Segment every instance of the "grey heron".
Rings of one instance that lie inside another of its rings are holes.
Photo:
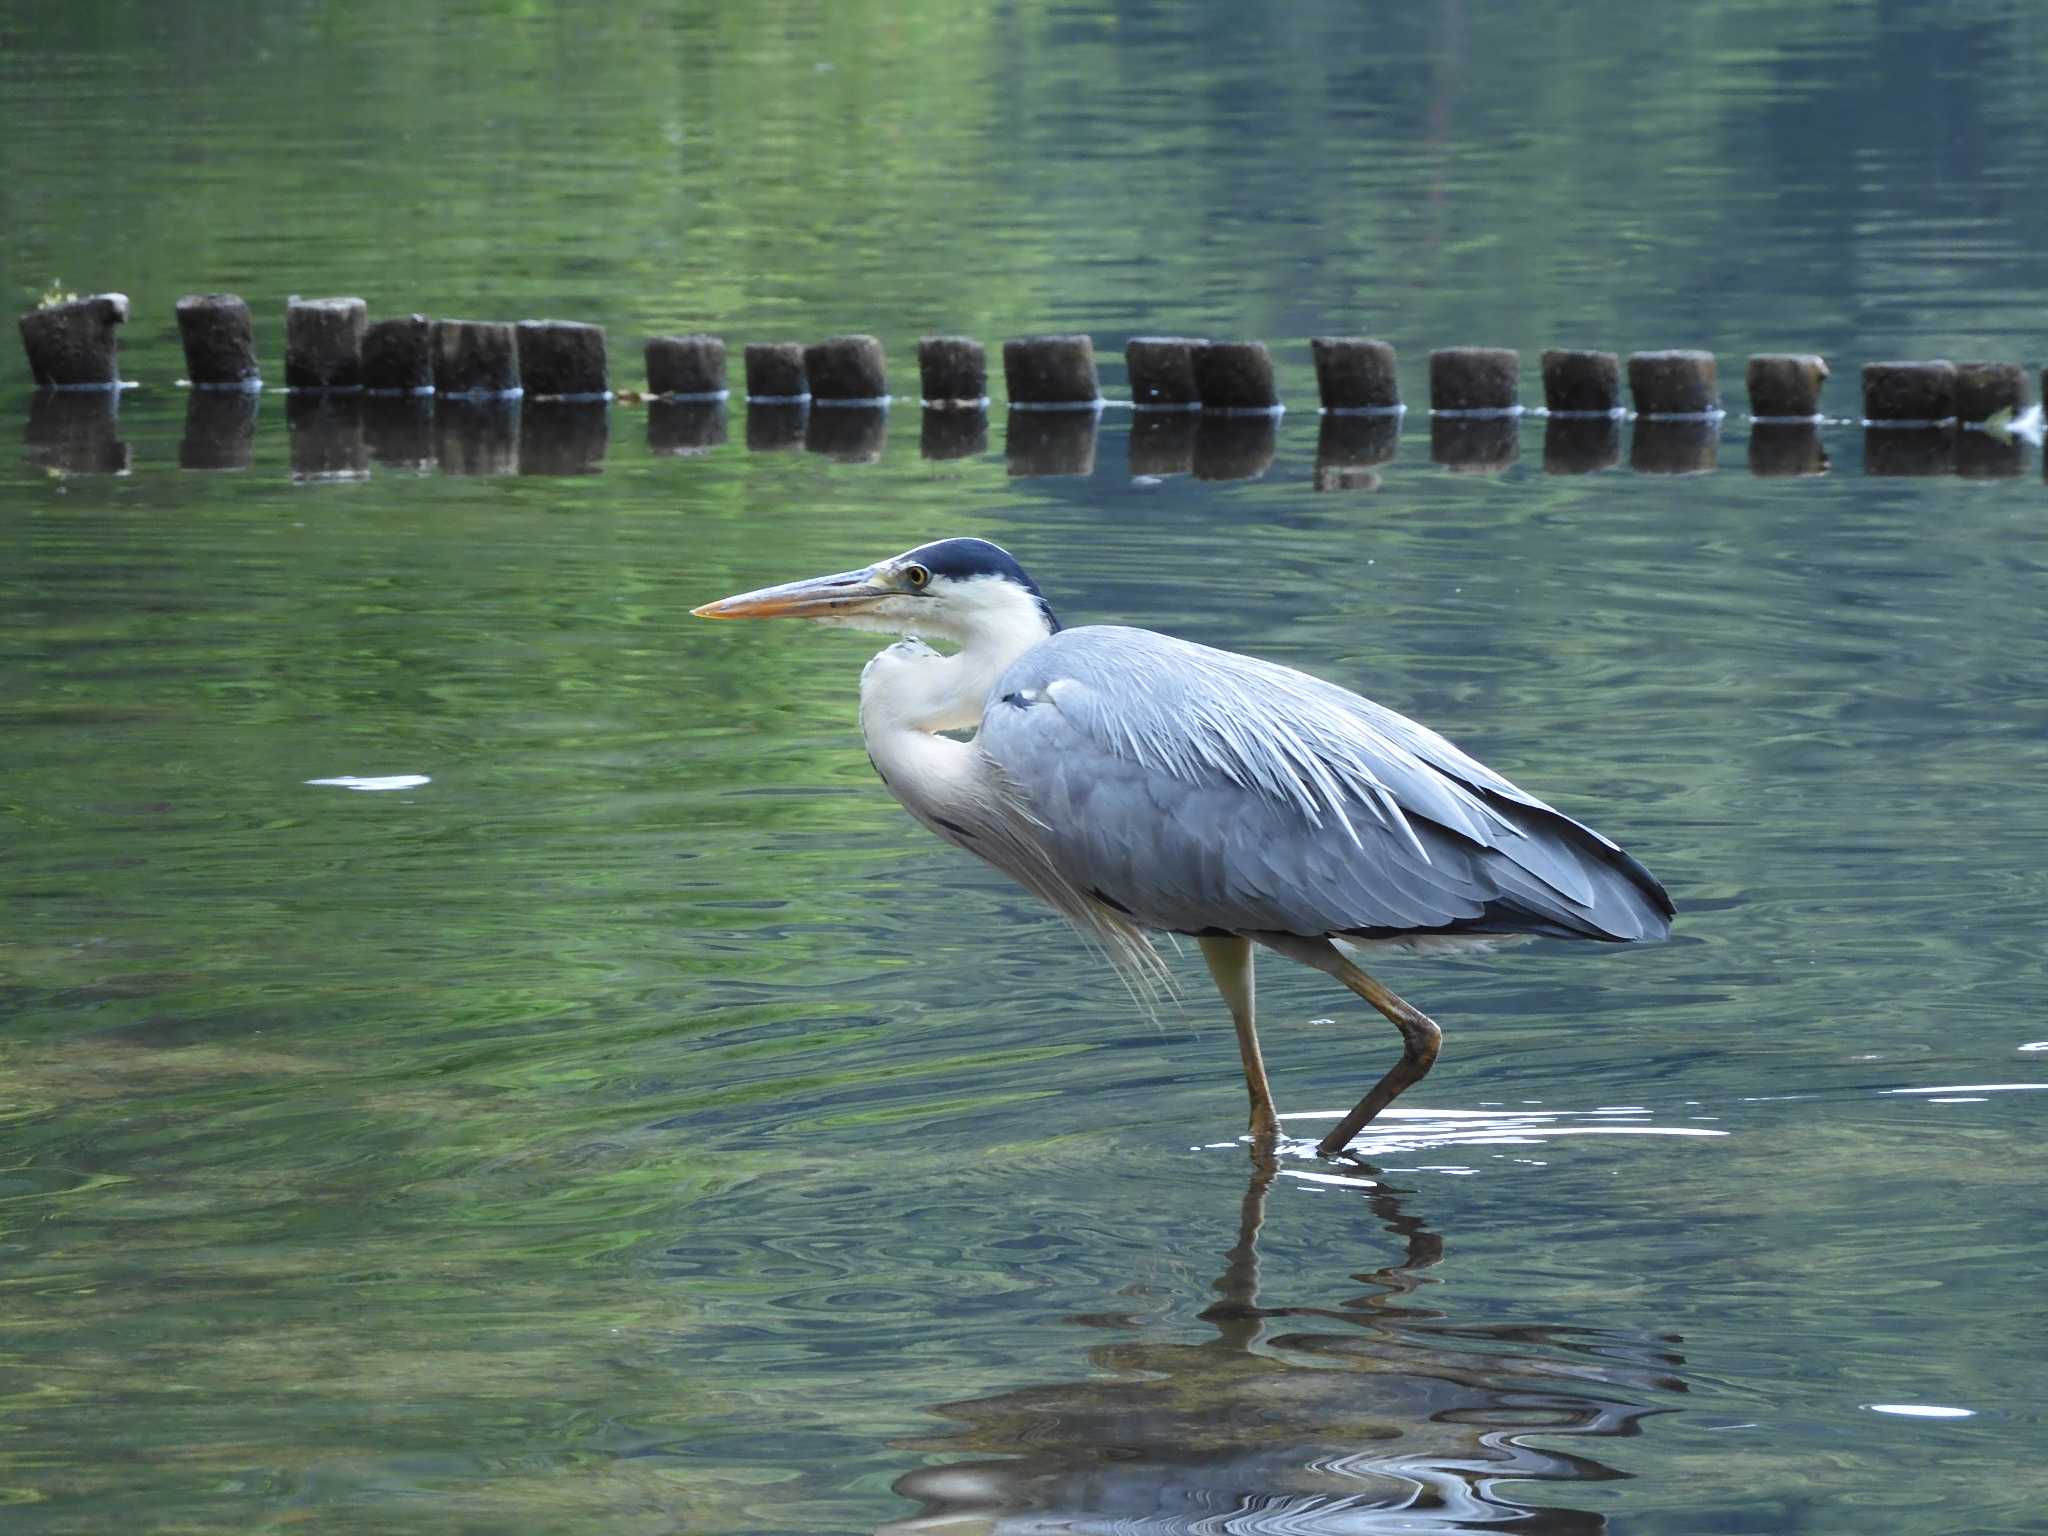
[[[1434,1022],[1361,969],[1338,945],[1530,936],[1622,942],[1664,938],[1675,908],[1659,882],[1619,845],[1535,798],[1426,727],[1348,690],[1281,665],[1131,627],[1062,627],[1038,586],[1008,552],[980,538],[944,538],[859,569],[741,593],[692,610],[710,619],[792,618],[904,636],[868,661],[860,683],[860,724],[872,766],[904,809],[933,832],[1002,870],[1059,911],[1128,973],[1143,978],[1164,973],[1148,931],[1194,936],[1236,1027],[1256,1139],[1273,1138],[1279,1124],[1255,1030],[1254,950],[1262,946],[1331,975],[1389,1019],[1403,1036],[1403,1055],[1317,1146],[1330,1157],[1434,1064],[1442,1032]]]

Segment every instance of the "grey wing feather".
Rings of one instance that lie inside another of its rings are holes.
[[[1389,936],[1422,932],[1541,933],[1620,940],[1663,936],[1673,908],[1659,884],[1613,843],[1545,805],[1423,726],[1341,688],[1285,667],[1135,629],[1093,627],[1063,631],[1015,662],[992,693],[975,741],[1063,882],[1141,925],[1189,933],[1224,931]]]

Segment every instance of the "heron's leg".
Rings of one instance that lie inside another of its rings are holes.
[[[1318,1154],[1331,1157],[1344,1149],[1361,1128],[1368,1124],[1400,1094],[1427,1074],[1438,1056],[1442,1030],[1434,1021],[1346,960],[1337,978],[1370,1003],[1399,1029],[1405,1042],[1402,1057],[1318,1145]]]
[[[1346,959],[1327,939],[1307,939],[1289,936],[1261,937],[1277,950],[1329,974],[1370,1003],[1398,1028],[1405,1043],[1402,1057],[1318,1144],[1318,1154],[1329,1157],[1344,1149],[1353,1137],[1405,1090],[1426,1076],[1438,1054],[1442,1031],[1435,1022]]]
[[[1236,1029],[1251,1105],[1249,1130],[1255,1138],[1270,1138],[1278,1132],[1278,1120],[1255,1028],[1255,991],[1253,946],[1249,939],[1233,935],[1220,937],[1201,937],[1198,941],[1213,978],[1231,1014]]]

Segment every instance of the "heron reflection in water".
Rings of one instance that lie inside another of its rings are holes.
[[[1529,1443],[1531,1439],[1627,1438],[1686,1388],[1675,1338],[1584,1327],[1455,1323],[1419,1301],[1443,1242],[1383,1184],[1363,1193],[1374,1215],[1406,1248],[1397,1263],[1355,1276],[1365,1290],[1333,1306],[1262,1306],[1258,1246],[1275,1160],[1257,1151],[1236,1237],[1213,1288],[1219,1299],[1202,1314],[1216,1336],[1194,1344],[1127,1339],[1088,1350],[1091,1379],[942,1405],[937,1411],[958,1427],[901,1448],[959,1458],[904,1474],[893,1487],[921,1510],[881,1528],[881,1536],[1083,1536],[1116,1532],[1353,1533],[1425,1531],[1590,1536],[1608,1527],[1598,1512],[1534,1503],[1503,1484],[1607,1481],[1627,1475],[1589,1456]],[[1136,1331],[1136,1320],[1094,1317],[1086,1322]]]
[[[985,540],[950,537],[856,570],[732,596],[693,610],[706,619],[791,618],[907,636],[868,662],[860,686],[861,730],[877,774],[918,822],[1004,871],[1059,911],[1142,985],[1165,975],[1148,931],[1194,936],[1236,1025],[1256,1139],[1272,1138],[1279,1125],[1256,1034],[1253,949],[1259,945],[1327,973],[1370,1003],[1402,1033],[1403,1056],[1318,1145],[1333,1156],[1436,1060],[1439,1026],[1357,966],[1345,951],[1361,944],[1430,945],[1534,936],[1625,942],[1666,937],[1674,906],[1654,877],[1612,841],[1545,804],[1416,722],[1347,690],[1282,666],[1129,627],[1062,628],[1039,588],[1007,552]]]

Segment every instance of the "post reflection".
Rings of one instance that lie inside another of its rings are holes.
[[[1113,1532],[1505,1532],[1565,1536],[1606,1530],[1604,1515],[1537,1500],[1528,1485],[1605,1481],[1627,1475],[1582,1452],[1552,1448],[1560,1438],[1627,1438],[1685,1388],[1674,1339],[1563,1324],[1458,1323],[1419,1297],[1444,1255],[1444,1241],[1384,1185],[1359,1194],[1404,1249],[1398,1262],[1353,1276],[1365,1289],[1331,1306],[1263,1306],[1258,1242],[1276,1164],[1258,1158],[1243,1200],[1237,1237],[1213,1286],[1218,1298],[1201,1316],[1215,1336],[1194,1344],[1127,1340],[1092,1347],[1086,1362],[1099,1379],[1032,1387],[937,1408],[958,1427],[904,1447],[961,1458],[906,1474],[893,1487],[921,1510],[881,1528],[882,1536]]]

